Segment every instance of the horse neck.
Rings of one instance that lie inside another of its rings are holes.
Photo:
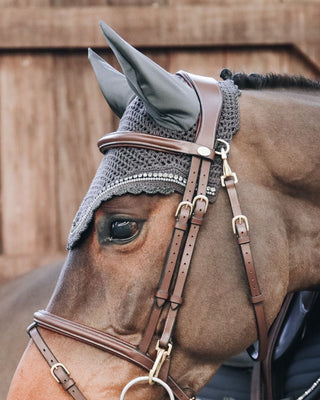
[[[282,250],[286,252],[289,271],[288,282],[288,291],[299,290],[320,285],[320,275],[317,270],[320,264],[319,237],[320,195],[320,176],[319,159],[320,137],[318,131],[320,110],[319,91],[265,90],[263,91],[244,91],[240,100],[240,114],[241,128],[234,141],[235,163],[239,173],[239,177],[243,176],[244,186],[257,185],[264,191],[269,204],[261,203],[259,212],[275,216],[273,230],[282,231],[286,239],[286,246]],[[268,222],[268,218],[260,217],[263,221]]]

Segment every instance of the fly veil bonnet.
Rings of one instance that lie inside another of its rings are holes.
[[[101,23],[102,32],[121,65],[124,75],[117,71],[89,48],[89,59],[93,67],[103,94],[113,111],[121,118],[118,131],[140,132],[171,139],[194,142],[195,138],[200,110],[200,105],[196,93],[179,74],[170,74],[134,48],[126,42],[105,24]],[[175,192],[183,194],[186,184],[192,156],[181,154],[175,154],[133,147],[118,147],[107,150],[89,190],[82,203],[73,222],[68,241],[68,249],[72,249],[84,233],[93,217],[94,212],[103,202],[115,196],[144,193],[151,194],[169,194]],[[239,90],[231,79],[219,83],[223,98],[222,111],[215,139],[222,139],[229,143],[239,127],[238,100]],[[222,160],[217,156],[211,166],[206,195],[211,203],[215,201],[222,173]]]

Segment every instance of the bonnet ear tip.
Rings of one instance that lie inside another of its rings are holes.
[[[102,31],[102,33],[106,36],[107,36],[112,32],[113,32],[112,28],[103,21],[100,20],[99,23],[100,28]]]

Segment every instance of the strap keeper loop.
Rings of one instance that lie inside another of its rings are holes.
[[[170,302],[175,304],[177,305],[181,305],[183,302],[183,298],[181,296],[175,295],[171,295],[170,300]]]
[[[249,235],[245,235],[247,236],[242,236],[238,237],[238,244],[241,245],[247,244],[251,242]]]
[[[158,290],[155,297],[160,299],[167,300],[169,296],[168,292],[167,291],[159,290]]]
[[[251,300],[252,304],[256,304],[261,303],[264,301],[264,297],[263,294],[260,293],[259,295],[255,296],[251,296]]]

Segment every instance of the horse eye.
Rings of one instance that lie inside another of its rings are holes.
[[[144,221],[135,220],[128,218],[111,217],[102,218],[98,221],[97,230],[99,243],[102,245],[115,244],[125,244],[130,242],[136,238],[139,234]]]
[[[135,221],[127,221],[123,220],[125,221],[115,221],[111,224],[110,231],[110,239],[113,240],[126,240],[131,239],[137,235],[138,231],[138,223]]]

